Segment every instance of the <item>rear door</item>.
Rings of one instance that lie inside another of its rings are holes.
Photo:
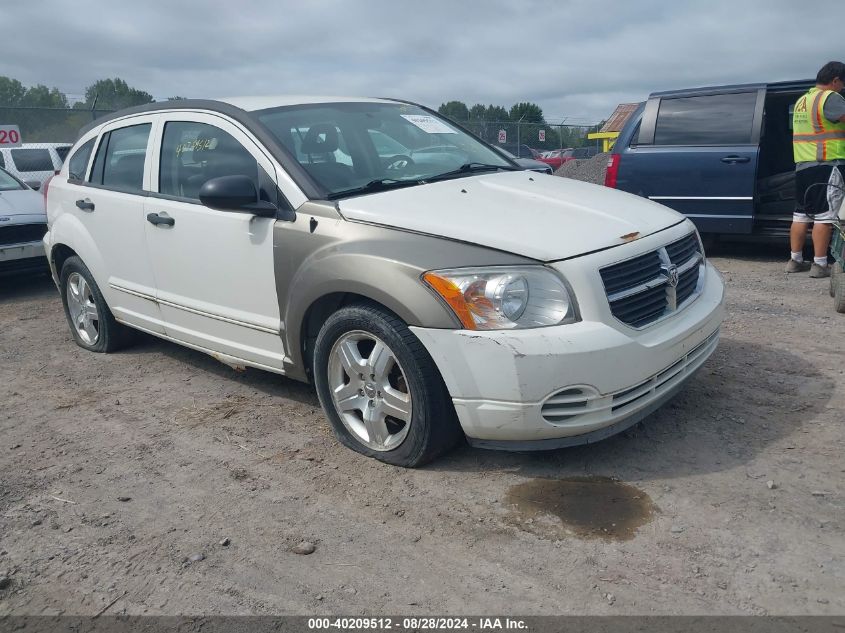
[[[649,198],[683,213],[693,221],[702,232],[721,233],[750,233],[753,225],[754,197],[765,89],[759,85],[726,91],[653,97],[646,105],[638,135],[622,156],[620,167],[620,188]]]

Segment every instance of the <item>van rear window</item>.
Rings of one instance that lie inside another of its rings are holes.
[[[53,163],[48,149],[35,149],[23,148],[21,149],[11,149],[11,155],[12,161],[19,172],[31,172],[54,171]]]
[[[656,124],[654,141],[654,145],[739,145],[751,143],[751,138],[757,95],[755,91],[749,92],[677,98],[665,98],[661,100]]]

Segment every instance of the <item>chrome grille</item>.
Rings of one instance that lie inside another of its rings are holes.
[[[696,295],[699,289],[704,260],[696,233],[691,233],[685,237],[649,253],[603,268],[600,271],[612,313],[619,321],[636,328],[643,327],[675,312]]]

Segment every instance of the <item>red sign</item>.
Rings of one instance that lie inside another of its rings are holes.
[[[539,139],[537,139],[541,142],[545,142],[545,131],[544,129],[540,129],[539,132]]]
[[[498,143],[503,144],[507,142],[507,134],[506,130],[502,129],[501,128],[498,132]]]

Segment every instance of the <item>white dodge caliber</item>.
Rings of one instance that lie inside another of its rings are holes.
[[[61,172],[51,180],[46,197],[49,229],[43,241],[75,343],[93,352],[109,352],[129,342],[135,329],[208,353],[230,366],[258,368],[312,383],[340,442],[366,455],[403,467],[424,464],[465,437],[473,446],[536,451],[592,442],[631,427],[673,396],[716,349],[723,312],[723,282],[706,258],[694,226],[682,216],[654,202],[602,187],[526,171],[456,124],[419,105],[393,100],[348,98],[262,97],[156,103],[119,112],[84,128]]]

